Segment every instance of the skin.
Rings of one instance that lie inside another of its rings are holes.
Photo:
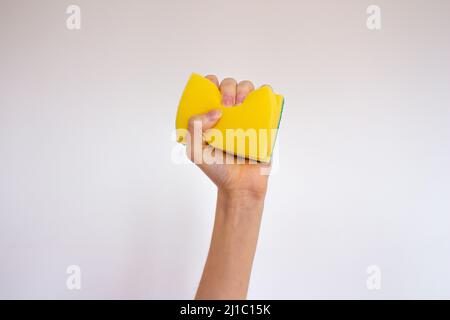
[[[270,165],[246,161],[242,163],[213,163],[205,161],[196,165],[217,185],[217,200],[213,232],[209,252],[200,283],[196,295],[195,299],[246,299],[253,261],[256,249],[268,181],[268,174],[261,174],[262,170],[268,172]],[[225,78],[220,83],[215,75],[205,76],[219,88],[222,96],[222,104],[229,107],[242,103],[245,98],[255,88],[250,81],[242,81],[238,83],[233,78]],[[188,157],[193,161],[195,152],[208,148],[212,148],[201,139],[195,139],[194,123],[201,123],[203,132],[214,127],[221,116],[220,110],[212,110],[205,114],[197,115],[190,118],[188,128],[190,135],[186,149]],[[222,157],[234,157],[224,153]],[[219,150],[211,150],[215,152],[223,152]]]

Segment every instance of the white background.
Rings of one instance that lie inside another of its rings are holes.
[[[212,228],[216,189],[194,165],[177,165],[170,159],[176,145],[171,139],[179,97],[191,72],[252,80],[258,85],[269,83],[286,98],[279,140],[279,170],[271,178],[248,298],[264,299],[337,298],[450,298],[450,89],[450,1],[429,1],[206,1],[34,1],[0,0],[0,298],[193,298],[206,256]],[[382,9],[382,30],[373,32],[366,28],[366,8],[373,3]],[[69,31],[66,27],[66,7],[72,3],[81,6],[81,30]],[[82,291],[66,289],[67,265],[80,265],[82,272]],[[367,290],[367,266],[378,265],[382,272],[382,290]]]

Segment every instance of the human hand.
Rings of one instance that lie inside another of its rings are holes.
[[[203,138],[203,133],[214,127],[221,117],[221,110],[211,110],[210,112],[194,116],[190,118],[188,128],[189,134],[187,140],[187,147],[186,151],[189,158],[198,165],[203,172],[215,183],[221,193],[233,196],[248,196],[260,198],[264,198],[267,188],[268,178],[268,174],[270,170],[270,164],[264,164],[248,160],[240,161],[234,156],[212,147],[205,142]],[[254,90],[254,86],[252,82],[246,80],[238,83],[233,78],[225,78],[220,84],[216,76],[209,75],[205,77],[213,82],[220,90],[222,97],[222,104],[228,107],[232,107],[243,102],[247,95]],[[222,157],[215,157],[216,152],[222,153]],[[223,159],[223,161],[216,161],[216,159]],[[196,130],[196,127],[201,128],[201,130]],[[196,136],[201,134],[202,137]]]

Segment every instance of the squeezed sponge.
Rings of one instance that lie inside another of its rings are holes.
[[[216,148],[234,155],[266,163],[270,161],[281,117],[284,101],[283,96],[274,93],[269,86],[264,86],[251,92],[241,104],[233,107],[224,107],[221,102],[221,94],[217,86],[208,79],[193,72],[183,92],[178,108],[176,120],[177,141],[185,144],[189,118],[194,115],[206,113],[214,108],[222,110],[222,116],[214,128],[205,132],[204,136],[207,143]]]

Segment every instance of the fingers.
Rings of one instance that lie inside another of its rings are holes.
[[[219,84],[218,76],[212,75],[208,75],[204,77],[208,79],[213,83],[219,88],[222,95],[222,104],[225,106],[229,106],[238,105],[242,103],[250,92],[252,92],[255,88],[252,82],[247,80],[242,81],[237,84],[236,80],[232,78],[226,78]]]
[[[235,102],[237,105],[242,103],[246,97],[250,92],[254,90],[254,86],[252,82],[247,80],[244,80],[239,83],[237,87],[236,97],[236,101]]]
[[[189,120],[188,125],[188,130],[191,135],[194,135],[198,133],[202,133],[209,129],[210,129],[214,126],[221,116],[222,114],[221,110],[217,109],[214,109],[205,114],[196,115],[191,117]]]
[[[218,87],[219,87],[219,83],[218,78],[214,75],[206,75],[208,76],[204,77],[208,79],[212,82]]]
[[[219,87],[222,95],[222,104],[225,106],[232,106],[235,104],[236,98],[237,85],[236,80],[235,80],[231,78],[226,78],[221,82]]]
[[[193,162],[197,164],[201,163],[202,159],[202,150],[205,143],[203,140],[203,133],[209,129],[213,128],[214,126],[220,118],[222,114],[221,110],[212,110],[206,114],[196,115],[189,119],[188,126],[187,145],[186,152],[188,156]]]

